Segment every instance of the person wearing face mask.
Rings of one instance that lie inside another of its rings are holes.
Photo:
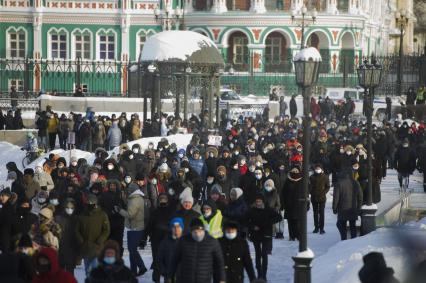
[[[123,170],[125,174],[130,176],[133,178],[134,178],[137,172],[136,161],[134,157],[134,153],[130,150],[126,150],[121,156],[119,164]]]
[[[217,155],[218,157],[218,152],[217,148],[211,146],[207,148],[206,153],[206,157],[205,161],[207,168],[207,174],[211,174],[216,172],[217,164],[218,164],[218,160]]]
[[[49,195],[47,191],[42,190],[38,192],[38,193],[31,201],[31,213],[37,215],[37,217],[40,211],[40,210],[48,205],[48,201]]]
[[[244,195],[245,195],[248,206],[251,206],[255,199],[255,196],[259,193],[263,191],[264,187],[263,188],[264,180],[263,171],[261,167],[256,167],[254,172],[253,173],[254,178],[252,183],[248,184],[248,187],[244,188],[243,186]]]
[[[58,249],[59,265],[64,269],[74,275],[74,270],[76,266],[77,259],[78,253],[77,254],[78,248],[77,243],[75,235],[75,227],[77,223],[77,216],[75,211],[76,207],[75,201],[72,199],[65,200],[63,208],[55,219],[56,223],[60,226],[62,231],[61,236],[59,240],[59,251]]]
[[[51,191],[54,187],[54,183],[50,174],[44,172],[42,164],[37,164],[35,168],[33,180],[38,183],[40,187],[45,186],[47,189],[47,191]]]
[[[32,225],[34,225],[38,220],[37,216],[32,213],[31,212],[31,205],[29,200],[28,199],[24,199],[21,203],[16,209],[16,211],[14,215],[14,218],[12,228],[12,233],[14,241],[15,242],[20,239],[21,236],[30,232]]]
[[[232,188],[230,195],[230,201],[227,207],[223,210],[223,215],[227,220],[235,222],[239,224],[240,228],[240,235],[245,237],[247,230],[244,224],[246,214],[249,208],[244,199],[243,192],[242,188]]]
[[[246,218],[250,239],[253,243],[255,251],[257,275],[258,279],[267,279],[268,260],[268,256],[272,251],[272,243],[273,225],[282,219],[281,215],[271,208],[266,205],[264,197],[262,193],[258,193],[255,197],[252,206],[249,210]]]
[[[23,234],[20,238],[18,242],[17,249],[16,253],[18,258],[19,263],[18,268],[18,274],[19,278],[23,280],[22,282],[31,282],[34,276],[36,276],[36,272],[34,264],[33,257],[36,251],[33,247],[33,243],[31,237],[27,234]],[[9,263],[11,259],[9,257],[8,261]],[[8,253],[7,256],[11,256]],[[10,269],[10,266],[6,267]]]
[[[248,167],[246,158],[245,156],[240,154],[238,157],[238,166],[241,176],[245,175],[248,171]]]
[[[281,206],[280,199],[276,188],[273,180],[271,179],[267,179],[264,183],[264,189],[262,193],[263,193],[265,199],[265,203],[268,207],[273,209],[274,210],[279,213]]]
[[[254,173],[254,172],[256,168],[255,162],[252,160],[250,160],[247,165],[248,170],[247,170],[246,174],[242,175],[240,179],[240,185],[237,187],[239,187],[245,192],[249,191],[253,183],[255,183],[256,179]],[[246,200],[248,205],[250,205],[250,204],[247,199],[247,195],[246,198]]]
[[[59,172],[61,169],[65,169],[67,166],[67,165],[66,161],[64,157],[59,157],[56,161],[56,167],[52,170],[51,175],[53,181],[56,185],[56,182],[59,177]]]
[[[222,157],[217,160],[217,166],[224,166],[225,168],[229,168],[231,160],[231,156],[229,148],[225,146],[222,150]]]
[[[203,282],[211,282],[214,277],[215,282],[224,283],[226,278],[223,255],[219,242],[208,234],[205,230],[204,225],[200,219],[194,219],[190,224],[190,233],[183,236],[177,243],[175,253],[172,259],[171,267],[167,277],[170,279],[176,277],[176,282],[194,283]]]
[[[57,253],[54,249],[47,247],[42,247],[37,253],[34,258],[35,264],[35,268],[37,272],[36,276],[32,280],[33,283],[43,283],[47,282],[56,283],[77,283],[77,281],[72,274],[66,271],[59,266],[58,257]]]
[[[174,218],[170,220],[169,225],[168,234],[161,242],[158,253],[158,263],[159,275],[164,276],[164,282],[175,282],[173,278],[168,278],[168,274],[171,272],[171,268],[172,260],[174,256],[176,248],[177,241],[182,237],[184,228],[183,220],[180,218]],[[160,282],[160,276],[157,276],[158,280],[152,280],[155,282]]]
[[[206,178],[207,172],[207,166],[203,158],[202,158],[200,154],[200,150],[196,147],[195,148],[194,146],[192,155],[189,159],[189,164],[192,169],[204,180]]]
[[[200,219],[203,223],[208,234],[214,238],[217,239],[223,236],[222,225],[223,218],[222,213],[219,209],[217,209],[216,203],[211,199],[209,199],[203,204],[201,208],[202,212]]]
[[[354,153],[355,153],[355,149],[350,145],[346,145],[344,148],[345,151],[343,159],[342,158],[341,169],[339,170],[349,169],[353,166],[352,165],[356,160]]]
[[[25,198],[28,199],[32,199],[40,190],[40,185],[35,181],[34,180],[34,170],[30,168],[24,169],[23,185],[25,189]]]
[[[53,211],[50,207],[45,207],[40,211],[39,216],[39,221],[33,227],[31,231],[31,235],[34,242],[40,245],[53,248],[58,251],[59,245],[59,239],[62,233],[61,228],[54,220]]]
[[[238,236],[239,234],[238,227],[239,229],[239,223],[230,221],[224,224],[224,236],[219,240],[222,250],[224,259],[227,282],[240,283],[244,283],[244,270],[247,272],[250,283],[256,278],[252,260],[251,259],[249,248],[247,240],[244,239]]]
[[[231,166],[229,172],[229,178],[231,181],[231,187],[238,187],[240,182],[241,173],[240,172],[239,166],[238,159],[234,157],[231,161]]]
[[[232,180],[226,175],[228,175],[226,167],[221,165],[222,166],[218,166],[216,172],[216,183],[220,185],[222,189],[222,193],[224,193],[226,199],[230,199],[229,198],[230,191],[232,187]]]
[[[116,160],[111,158],[110,158],[106,160],[105,160],[103,164],[102,172],[102,176],[103,174],[107,180],[112,179],[120,180],[122,177],[119,167]]]
[[[400,192],[403,192],[403,178],[407,178],[407,190],[408,188],[409,176],[412,175],[416,167],[416,155],[414,151],[410,146],[409,142],[407,138],[405,138],[402,143],[397,149],[395,153],[394,162],[394,166],[398,173],[398,179],[400,188]]]
[[[299,238],[299,228],[300,206],[299,195],[303,188],[302,174],[301,169],[297,166],[293,166],[289,172],[287,180],[283,187],[282,195],[283,203],[283,208],[285,212],[284,216],[287,220],[288,224],[289,238],[290,241],[294,241]]]
[[[95,195],[91,194],[88,197],[88,201],[86,209],[78,217],[77,223],[75,227],[76,242],[79,247],[80,255],[83,258],[86,275],[88,275],[91,269],[95,267],[97,263],[96,257],[100,252],[110,233],[110,223],[107,214],[98,206],[98,199]]]
[[[99,204],[103,211],[107,214],[110,225],[110,233],[108,239],[116,241],[119,245],[121,254],[122,254],[124,250],[123,245],[124,223],[124,218],[113,208],[116,206],[121,207],[125,207],[125,198],[123,190],[121,184],[118,180],[112,179],[113,180],[108,180],[106,185],[107,191],[102,193],[99,197]]]
[[[324,212],[326,200],[326,196],[330,188],[330,184],[329,177],[324,172],[321,164],[316,164],[314,167],[314,174],[310,175],[309,189],[313,211],[314,224],[315,228],[314,227],[313,233],[325,234],[324,227]]]
[[[132,273],[125,265],[123,260],[120,254],[119,246],[117,242],[113,240],[108,240],[102,250],[98,257],[99,265],[94,269],[90,273],[90,274],[85,281],[86,283],[105,282],[120,282],[137,283],[138,281],[136,277]]]
[[[160,244],[167,236],[169,232],[169,222],[175,212],[174,207],[170,205],[168,194],[163,193],[158,196],[158,203],[156,207],[151,214],[146,228],[146,232],[149,236],[151,240],[151,248],[153,261],[152,270],[153,268],[152,280],[155,282],[160,282],[159,250]]]
[[[187,190],[186,190],[179,196],[180,202],[180,207],[173,215],[173,217],[178,217],[183,219],[184,223],[184,229],[183,233],[186,234],[190,231],[190,224],[192,220],[196,218],[198,219],[200,217],[200,213],[195,210],[194,211],[193,205],[194,207],[194,199],[191,192]]]
[[[110,149],[110,150],[120,145],[122,141],[122,132],[119,127],[118,125],[118,121],[117,120],[113,120],[112,125],[108,131],[106,139],[108,145],[108,149]]]
[[[343,166],[342,166],[344,158],[345,158],[345,149],[343,143],[341,143],[336,145],[336,149],[331,153],[330,158],[330,168],[332,175],[332,180],[333,186],[337,181],[337,177],[338,173],[342,170]]]

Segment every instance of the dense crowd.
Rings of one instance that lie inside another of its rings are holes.
[[[157,115],[142,126],[138,116],[134,113],[128,121],[125,114],[109,117],[97,115],[89,109],[86,114],[58,115],[49,109],[37,113],[36,122],[39,137],[29,136],[29,144],[54,149],[58,135],[60,148],[76,148],[95,151],[95,160],[90,165],[86,159],[71,156],[69,164],[64,158],[52,153],[42,162],[21,172],[14,162],[6,163],[8,185],[0,192],[0,245],[2,253],[0,257],[0,275],[15,282],[75,282],[73,275],[76,266],[83,262],[87,276],[86,282],[137,282],[137,277],[145,274],[148,268],[138,252],[149,240],[152,253],[152,280],[159,283],[162,276],[166,282],[243,282],[245,272],[251,281],[267,279],[268,261],[273,249],[273,239],[284,239],[285,225],[289,241],[299,240],[300,210],[312,208],[314,221],[313,233],[325,234],[324,223],[324,210],[328,191],[333,187],[333,211],[337,216],[337,227],[343,240],[347,239],[349,222],[351,239],[357,236],[356,222],[362,205],[366,203],[367,174],[366,123],[344,117],[337,119],[335,113],[321,113],[322,106],[314,107],[317,115],[312,115],[311,156],[304,157],[301,142],[303,135],[300,120],[296,118],[290,101],[290,116],[285,103],[280,103],[281,115],[271,122],[264,117],[223,120],[217,133],[207,131],[208,112],[199,117],[193,116],[187,121],[165,115]],[[389,168],[397,169],[401,189],[404,181],[417,169],[426,172],[425,125],[396,121],[392,123],[384,121],[381,126],[373,125],[373,203],[380,203],[380,184]],[[309,183],[310,207],[301,207],[299,201],[303,185],[302,158],[309,158],[311,171]],[[192,139],[184,149],[167,140],[167,135],[177,133],[193,133]],[[144,149],[137,142],[130,148],[125,142],[151,136],[164,136],[158,144],[151,143]],[[123,256],[126,240],[131,268],[124,266]],[[211,134],[221,136],[221,143],[214,145],[208,142]],[[254,265],[250,256],[248,240],[253,244],[255,255]],[[110,155],[107,150],[119,146],[119,155]],[[387,277],[374,282],[390,282]]]

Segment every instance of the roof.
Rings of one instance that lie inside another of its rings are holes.
[[[144,46],[141,54],[140,61],[173,62],[184,62],[192,64],[224,64],[223,58],[213,41],[209,38],[199,33],[190,31],[163,31],[148,38]]]

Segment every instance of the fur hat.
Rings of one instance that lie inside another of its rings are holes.
[[[266,187],[270,186],[269,187],[275,188],[275,185],[273,180],[271,179],[269,179],[265,181],[264,186]]]

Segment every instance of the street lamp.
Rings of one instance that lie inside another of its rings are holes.
[[[172,25],[176,26],[176,30],[179,30],[180,25],[183,20],[183,9],[178,6],[172,11],[171,7],[167,5],[164,9],[160,9],[158,5],[157,6],[154,10],[155,20],[163,26],[163,30],[172,30]]]
[[[295,55],[293,60],[295,69],[296,84],[302,89],[303,101],[304,122],[303,129],[303,190],[300,194],[299,200],[300,204],[300,209],[299,252],[293,259],[295,262],[294,269],[294,283],[311,283],[311,263],[314,257],[313,253],[307,246],[307,210],[308,200],[309,172],[309,161],[311,142],[311,128],[310,105],[310,90],[306,91],[306,87],[308,89],[317,83],[320,65],[322,60],[320,53],[316,48],[311,47],[303,49]]]
[[[377,210],[377,206],[372,203],[372,190],[373,180],[372,169],[373,171],[372,162],[372,157],[373,153],[372,148],[372,119],[373,111],[374,89],[379,86],[382,74],[382,66],[378,64],[376,60],[373,58],[370,64],[366,58],[357,70],[359,85],[364,88],[367,102],[367,109],[366,113],[367,117],[367,165],[368,175],[367,194],[366,205],[362,205],[361,228],[361,234],[364,235],[369,233],[375,230],[375,214]]]
[[[297,19],[296,17],[297,15],[297,11],[292,9],[291,16],[292,21],[293,25],[296,21],[300,21],[301,22],[297,24],[301,27],[301,48],[302,50],[305,46],[304,45],[304,35],[305,27],[309,26],[307,25],[309,24],[305,23],[305,19],[308,15],[307,7],[304,5],[301,10],[301,18]],[[317,17],[317,11],[315,7],[311,12],[310,14],[312,22],[312,24],[315,24]]]
[[[400,96],[402,95],[402,82],[403,52],[403,41],[404,31],[409,21],[409,16],[407,15],[405,10],[400,11],[402,12],[396,12],[395,17],[395,21],[396,25],[399,29],[400,33],[400,37],[399,56],[398,68],[397,81],[397,95]]]

